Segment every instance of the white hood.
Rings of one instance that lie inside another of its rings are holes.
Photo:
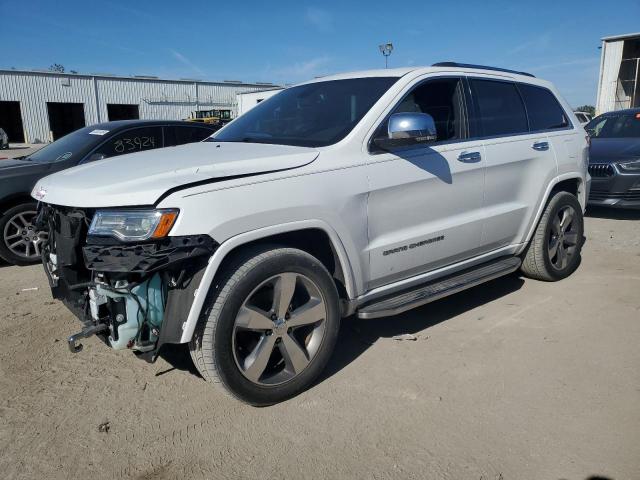
[[[31,195],[40,201],[56,205],[90,208],[120,206],[152,205],[166,192],[173,188],[217,178],[264,173],[300,167],[313,162],[320,152],[310,148],[264,144],[203,142],[130,154],[81,165],[46,177],[37,182]]]

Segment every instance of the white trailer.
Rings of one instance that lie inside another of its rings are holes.
[[[596,113],[600,114],[615,110],[640,107],[640,33],[635,33],[602,38],[600,73],[597,100]]]
[[[274,88],[262,91],[254,92],[242,92],[237,94],[237,111],[238,117],[257,105],[259,103],[269,98],[283,90],[282,88]]]

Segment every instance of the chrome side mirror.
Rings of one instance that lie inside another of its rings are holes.
[[[433,141],[437,140],[437,133],[433,117],[429,114],[423,113],[405,112],[407,113],[397,113],[390,116],[388,124],[388,136],[390,140],[411,139],[418,143]]]
[[[379,138],[375,140],[376,144],[381,147],[405,146],[433,142],[437,140],[437,133],[434,120],[432,116],[426,113],[407,112],[393,114],[389,117],[388,124],[388,134],[386,138]]]

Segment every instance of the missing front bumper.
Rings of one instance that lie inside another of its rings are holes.
[[[87,237],[88,213],[81,210],[57,208],[45,205],[46,215],[41,212],[41,219],[46,218],[50,235],[43,252],[43,262],[54,298],[61,300],[83,324],[82,331],[68,338],[69,347],[75,354],[83,349],[77,340],[95,335],[115,349],[130,349],[142,354],[143,358],[153,361],[164,343],[180,343],[183,323],[186,319],[208,260],[218,246],[208,235],[169,237],[158,241],[139,244],[122,243],[111,239]]]

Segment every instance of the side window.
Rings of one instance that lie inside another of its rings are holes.
[[[452,141],[467,138],[466,113],[462,80],[458,78],[446,78],[429,80],[417,86],[409,93],[403,99],[390,114],[409,112],[427,113],[434,118],[437,134],[437,141]],[[374,138],[387,136],[388,120],[386,120],[377,128]]]
[[[582,123],[587,121],[587,120],[583,114],[579,113],[575,113],[576,117],[578,120],[578,121]],[[531,112],[529,112],[530,116],[531,118]],[[528,104],[527,103],[527,108],[529,108]]]
[[[529,132],[527,118],[524,105],[515,84],[509,82],[472,79],[471,84],[477,104],[482,136],[501,136]]]
[[[162,147],[162,127],[144,127],[129,130],[116,134],[99,147],[94,154],[102,154],[106,158],[134,152],[153,149]]]
[[[526,105],[531,130],[535,131],[565,128],[569,126],[569,121],[564,111],[555,97],[548,89],[525,84],[519,84],[518,86]],[[581,115],[580,121],[584,121],[582,114],[578,114]]]
[[[212,135],[214,132],[208,129],[199,127],[187,126],[179,126],[175,127],[172,127],[175,133],[175,145],[180,145],[190,143],[199,142]]]

